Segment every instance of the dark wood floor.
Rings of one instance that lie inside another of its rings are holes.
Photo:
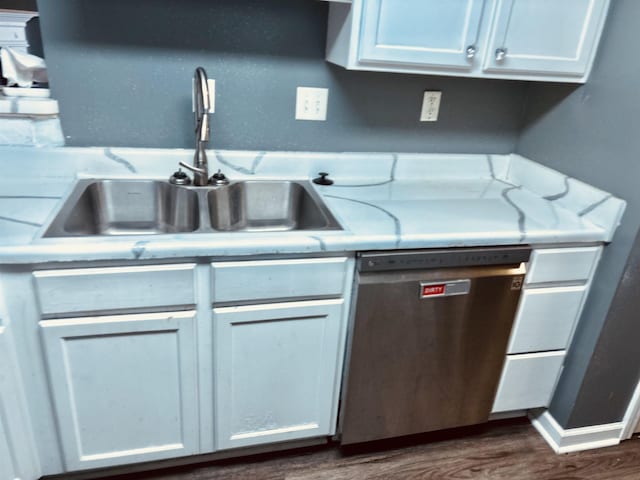
[[[490,423],[489,426],[464,431],[426,436],[407,442],[370,446],[362,451],[343,451],[335,446],[314,447],[293,452],[275,453],[245,458],[110,478],[109,480],[294,480],[416,480],[420,479],[447,480],[487,479],[494,480],[576,480],[593,479],[640,480],[640,440],[634,438],[614,447],[557,456],[525,419]]]

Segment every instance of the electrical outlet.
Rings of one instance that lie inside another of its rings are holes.
[[[296,105],[295,120],[306,120],[325,121],[327,114],[327,107],[329,90],[325,88],[297,87],[296,96]]]
[[[420,117],[420,122],[434,122],[438,120],[439,110],[441,101],[442,91],[425,91],[424,93],[422,107]]]
[[[208,84],[210,108],[209,113],[215,113],[215,79],[207,79]],[[195,90],[195,83],[192,83],[192,112],[195,112],[195,98],[194,94]]]

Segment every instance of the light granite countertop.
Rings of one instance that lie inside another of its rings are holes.
[[[5,171],[19,171],[18,182],[0,179],[0,264],[9,264],[93,260],[133,260],[283,254],[310,254],[367,250],[527,244],[531,245],[611,241],[627,203],[609,194],[517,155],[483,155],[210,151],[209,158],[211,172],[219,168],[232,180],[266,178],[310,180],[319,171],[327,171],[335,182],[332,186],[314,186],[343,227],[341,231],[256,232],[203,233],[71,238],[41,238],[44,232],[79,178],[147,178],[166,179],[176,168],[179,160],[191,161],[192,151],[165,149],[53,148],[0,148],[0,163]],[[24,164],[29,166],[30,176],[23,180]]]

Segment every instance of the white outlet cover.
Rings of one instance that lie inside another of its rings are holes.
[[[420,117],[420,122],[434,122],[438,120],[440,104],[441,103],[442,91],[425,91],[424,93],[422,107]]]
[[[209,93],[210,109],[209,113],[215,113],[215,79],[207,79]],[[195,112],[195,98],[194,94],[195,90],[195,79],[192,83],[192,112]]]
[[[329,91],[327,88],[303,87],[297,87],[296,96],[296,103],[295,120],[304,120],[325,121],[327,116],[327,107]]]

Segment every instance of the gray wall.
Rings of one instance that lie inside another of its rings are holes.
[[[607,423],[621,420],[640,373],[640,323],[638,317],[640,298],[637,291],[640,280],[640,243],[635,248],[619,292],[609,312],[609,306],[621,277],[640,222],[640,65],[634,50],[637,40],[640,3],[636,0],[615,0],[612,5],[594,70],[587,84],[578,88],[556,85],[532,85],[527,100],[526,119],[517,149],[519,153],[612,193],[628,201],[626,214],[612,244],[606,248],[595,282],[550,409],[561,425],[568,428]]]
[[[190,90],[194,66],[202,65],[217,84],[217,103],[212,125],[212,145],[217,148],[243,149],[335,151],[512,152],[517,138],[526,83],[347,71],[324,62],[328,3],[310,0],[39,0],[41,25],[53,96],[60,101],[62,125],[69,145],[172,147],[193,147],[193,126]],[[327,122],[294,121],[295,86],[330,87]],[[438,123],[420,123],[418,119],[423,89],[443,90],[442,114]]]
[[[212,125],[212,145],[217,148],[240,149],[342,151],[517,152],[613,193],[629,201],[628,212],[613,244],[607,248],[551,410],[565,428],[619,420],[638,376],[639,353],[634,352],[636,338],[640,337],[631,313],[640,309],[629,290],[636,282],[639,255],[635,255],[608,318],[607,313],[639,225],[640,193],[637,182],[640,166],[635,153],[640,151],[640,67],[635,59],[635,20],[640,17],[640,1],[618,0],[614,1],[596,67],[588,84],[582,87],[516,82],[358,72],[350,72],[324,62],[328,4],[312,0],[39,0],[42,30],[53,95],[60,101],[63,126],[69,145],[192,147],[193,127],[190,94],[193,67],[203,65],[217,82],[217,103]],[[293,119],[296,85],[331,88],[327,122],[298,122]],[[418,123],[421,93],[426,88],[443,90],[442,118],[436,123]],[[521,124],[524,95],[528,95],[525,122]]]

